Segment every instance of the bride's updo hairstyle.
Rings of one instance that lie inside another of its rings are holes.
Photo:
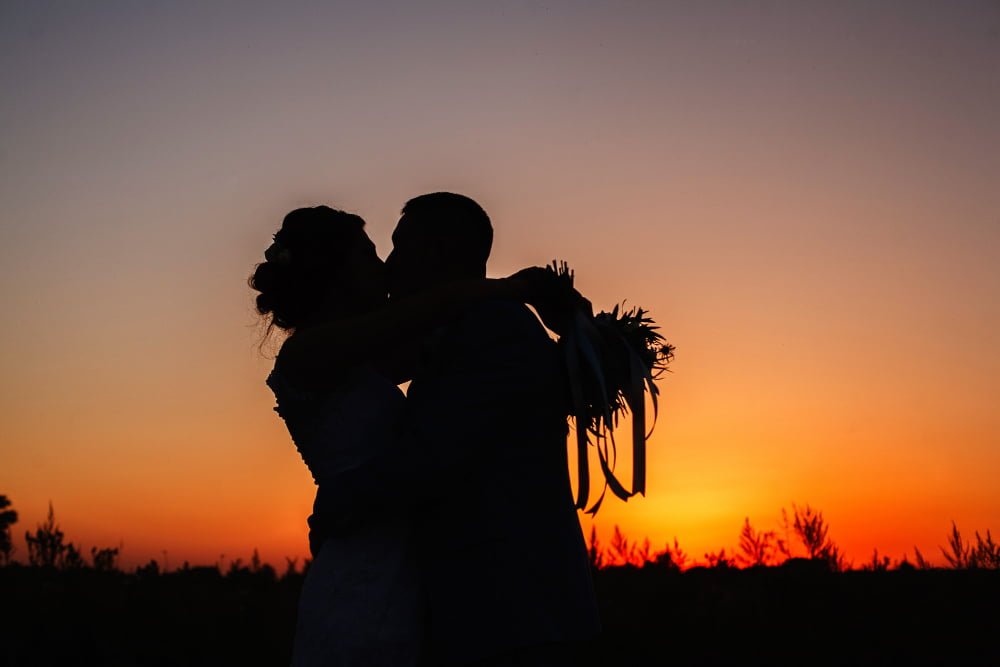
[[[364,220],[359,216],[325,206],[295,209],[286,215],[279,230],[274,235],[274,242],[265,252],[265,261],[257,265],[249,280],[249,286],[260,293],[256,297],[256,309],[261,316],[270,318],[268,333],[274,326],[287,331],[295,330],[329,295],[329,291],[334,288],[336,275],[355,245],[367,238],[363,230]]]

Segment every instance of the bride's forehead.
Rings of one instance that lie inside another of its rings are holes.
[[[357,257],[365,257],[377,254],[375,244],[367,234],[364,234],[350,245],[346,256]]]

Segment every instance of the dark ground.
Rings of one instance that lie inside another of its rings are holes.
[[[832,573],[809,561],[791,561],[782,567],[741,570],[695,568],[679,574],[662,568],[608,568],[595,573],[605,636],[587,651],[588,664],[599,665],[1000,665],[1000,570],[906,570]],[[93,570],[57,571],[13,565],[0,569],[0,667],[39,665],[263,665],[287,665],[301,574],[278,579],[269,569],[255,572],[244,569],[223,576],[213,567],[146,576]]]

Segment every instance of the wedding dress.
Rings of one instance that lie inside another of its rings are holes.
[[[412,521],[403,507],[391,515],[378,517],[346,533],[330,537],[322,544],[305,577],[299,605],[292,663],[294,667],[412,666],[417,663],[422,633],[418,580],[412,536]],[[397,387],[371,367],[364,364],[346,373],[338,388],[322,392],[304,391],[290,384],[281,370],[280,358],[266,381],[276,396],[276,411],[282,417],[297,448],[319,488],[337,484],[337,475],[361,465],[391,443],[394,425],[404,406],[404,396]]]

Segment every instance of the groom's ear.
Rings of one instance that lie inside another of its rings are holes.
[[[467,244],[462,243],[462,239],[457,239],[453,237],[439,237],[427,244],[425,259],[428,270],[433,272],[438,277],[445,280],[484,278],[486,274],[486,264],[476,254],[470,254]]]

